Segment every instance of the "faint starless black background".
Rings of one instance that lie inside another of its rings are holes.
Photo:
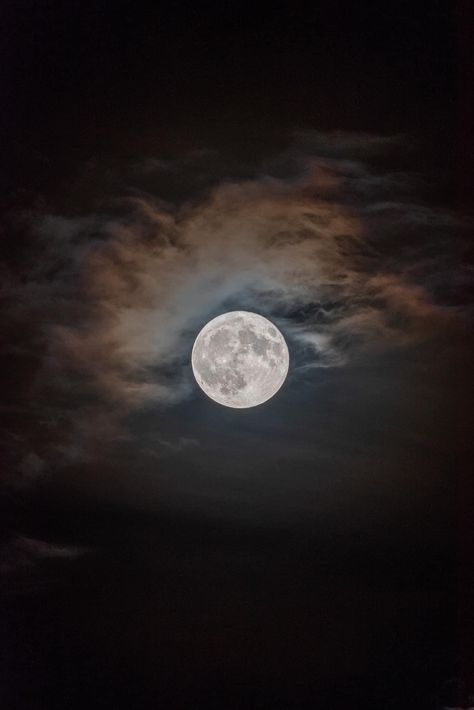
[[[186,484],[170,482],[174,504],[145,503],[149,475],[131,455],[120,472],[93,461],[35,489],[2,488],[1,512],[8,555],[2,599],[1,706],[10,709],[183,707],[190,708],[434,708],[463,703],[474,689],[472,657],[470,428],[468,394],[472,381],[469,351],[464,339],[443,374],[428,364],[426,378],[436,383],[434,395],[397,352],[360,372],[330,375],[319,389],[304,383],[265,414],[250,413],[246,422],[201,400],[157,415],[157,425],[170,436],[218,442],[210,454],[197,453],[192,445],[160,464],[179,481],[196,476],[208,493],[208,471],[237,470],[227,492],[221,479],[215,486],[231,503],[221,515],[188,504]],[[341,131],[410,136],[417,147],[395,156],[399,168],[425,174],[434,205],[468,214],[471,182],[472,76],[469,72],[471,27],[469,3],[442,1],[333,2],[172,2],[4,0],[0,11],[1,143],[2,212],[7,218],[2,234],[5,262],[16,268],[34,248],[33,237],[11,217],[26,209],[78,214],[127,189],[123,166],[154,157],[171,161],[204,149],[226,157],[230,177],[240,176],[286,147],[295,131]],[[7,407],[26,396],[36,363],[33,356],[2,354],[6,427],[15,419],[15,437],[42,439],[43,413],[23,418]],[[319,512],[308,516],[304,490],[287,499],[292,516],[281,515],[282,498],[272,492],[292,476],[302,482],[315,471],[317,430],[334,437],[318,470],[323,478],[320,509],[315,488],[307,494]],[[332,489],[341,467],[350,479],[372,470],[364,504],[344,494],[344,478]],[[264,503],[239,487],[240,467],[260,478],[270,492]],[[31,566],[32,539],[57,546],[51,558]],[[400,481],[385,489],[382,505],[372,485],[387,470],[400,472]],[[159,186],[166,200],[193,190],[175,178]],[[88,551],[64,562],[61,545]],[[143,431],[153,424],[137,415],[132,426]],[[343,465],[336,453],[348,446]],[[237,512],[251,501],[249,515]]]

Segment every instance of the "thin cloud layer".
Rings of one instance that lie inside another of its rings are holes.
[[[86,554],[88,550],[82,547],[69,545],[60,545],[29,537],[23,536],[18,536],[13,538],[0,549],[0,575],[7,575],[17,571],[31,568],[42,562],[56,560],[73,560]]]
[[[37,386],[78,397],[73,443],[58,442],[56,450],[75,458],[109,438],[127,438],[127,432],[118,422],[121,416],[147,405],[173,406],[194,393],[188,360],[194,336],[209,318],[235,307],[258,311],[273,319],[284,331],[301,369],[341,367],[373,349],[403,346],[432,334],[439,326],[457,317],[460,308],[438,297],[449,274],[446,250],[433,257],[433,238],[441,244],[459,227],[455,217],[416,203],[410,191],[410,176],[376,173],[360,158],[402,142],[370,135],[299,136],[295,146],[253,179],[219,181],[205,193],[169,206],[148,195],[115,202],[108,213],[69,218],[49,215],[36,219],[34,228],[42,253],[24,280],[9,279],[10,317],[29,315],[41,322],[36,338],[42,353]],[[409,243],[401,252],[390,245],[395,232],[403,244],[403,231],[409,232]],[[282,175],[290,157],[294,167]],[[115,418],[103,414],[113,407]]]

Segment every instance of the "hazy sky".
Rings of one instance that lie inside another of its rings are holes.
[[[6,4],[4,8],[4,124],[2,314],[3,401],[2,406],[2,573],[4,581],[5,692],[13,708],[226,707],[437,708],[442,701],[462,703],[472,686],[468,623],[469,543],[472,377],[472,214],[469,209],[463,54],[466,41],[450,3],[389,4],[328,3],[193,8],[123,2]],[[254,410],[229,410],[206,398],[194,381],[189,358],[195,337],[207,321],[224,311],[253,310],[276,323],[289,345],[289,378],[275,397]]]

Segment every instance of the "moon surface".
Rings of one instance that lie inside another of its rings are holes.
[[[197,336],[193,347],[191,360],[193,372],[197,382],[206,395],[221,405],[234,408],[247,408],[256,406],[268,400],[279,390],[286,378],[289,366],[289,355],[288,348],[282,334],[274,324],[262,316],[255,313],[244,311],[233,311],[221,315],[208,322]]]

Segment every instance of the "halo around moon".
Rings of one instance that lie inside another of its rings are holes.
[[[197,382],[206,395],[221,405],[233,408],[247,408],[259,405],[271,398],[281,387],[287,376],[289,365],[289,352],[284,337],[275,325],[263,316],[248,311],[233,311],[221,315],[208,322],[197,336],[193,347],[191,360],[193,372]]]

